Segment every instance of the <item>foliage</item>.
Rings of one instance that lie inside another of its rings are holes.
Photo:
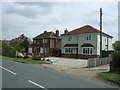
[[[115,83],[120,84],[120,74],[115,73],[111,72],[100,72],[102,73],[98,73],[98,77],[104,79]]]
[[[33,55],[32,58],[34,60],[42,60],[40,59],[44,57],[41,55],[42,56],[34,55]]]
[[[2,52],[6,52],[11,53],[16,51],[14,47],[10,45],[11,44],[5,41],[3,41],[0,43],[2,47]]]
[[[50,57],[47,55],[40,55],[44,57]]]
[[[112,55],[112,62],[115,64],[120,64],[120,52],[114,52]]]
[[[112,50],[108,50],[110,51],[102,51],[102,57],[107,57],[115,51]]]
[[[20,36],[16,38],[11,40],[11,45],[13,45],[18,52],[26,52],[27,53],[28,52],[28,48],[30,40],[31,39],[27,39],[29,38],[27,37],[23,34],[21,35]],[[16,44],[13,44],[14,43]]]
[[[112,60],[110,64],[110,71],[113,72],[120,73],[120,52],[114,52],[112,55]]]
[[[18,44],[14,46],[15,50],[19,52],[25,52],[25,49],[22,45]]]
[[[113,43],[113,46],[115,50],[116,51],[120,52],[120,41],[115,41],[117,42]]]
[[[25,59],[29,58],[29,56],[24,56],[23,59]]]
[[[23,42],[20,43],[20,44],[23,48],[24,46],[25,52],[28,52],[28,47],[29,43],[27,39],[27,37],[26,37]]]

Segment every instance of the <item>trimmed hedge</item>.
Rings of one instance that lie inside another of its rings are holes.
[[[102,51],[102,57],[107,57],[111,54],[115,52],[112,50],[108,50],[110,51]]]
[[[33,55],[32,58],[34,60],[41,60],[42,57],[43,59],[43,56]]]
[[[110,71],[120,73],[120,52],[114,52],[112,55],[112,60],[110,64]]]

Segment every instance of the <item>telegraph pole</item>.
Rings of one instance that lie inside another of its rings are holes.
[[[100,8],[100,58],[102,58],[102,8]]]

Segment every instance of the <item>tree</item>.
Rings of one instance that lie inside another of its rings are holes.
[[[25,49],[22,45],[18,44],[14,46],[15,50],[19,52],[25,52]]]
[[[0,43],[2,47],[2,52],[6,52],[11,53],[16,51],[14,47],[10,45],[11,44],[5,41],[3,41]]]
[[[26,37],[22,43],[19,44],[24,47],[26,53],[27,51],[28,53],[28,47],[29,43],[27,39],[29,38]]]
[[[120,41],[115,41],[117,42],[113,43],[113,46],[115,50],[116,51],[120,52]]]

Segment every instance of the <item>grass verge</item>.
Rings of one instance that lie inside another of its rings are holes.
[[[28,59],[18,58],[13,58],[4,56],[0,56],[0,58],[7,59],[5,60],[10,60],[22,63],[31,64],[50,64],[50,63],[43,61],[37,60],[33,60],[29,58]]]
[[[120,85],[120,74],[112,72],[101,72],[100,74],[99,72],[97,76],[102,79],[107,80]]]

